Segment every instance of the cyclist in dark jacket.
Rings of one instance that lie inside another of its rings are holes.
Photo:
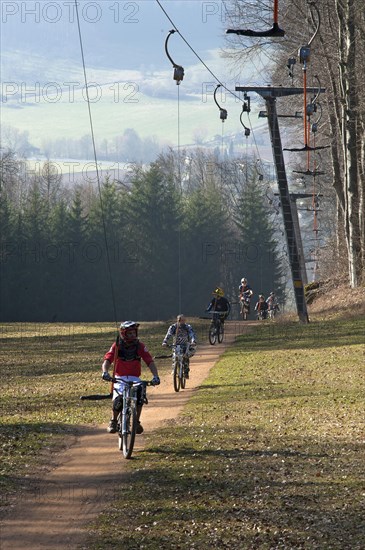
[[[241,297],[245,292],[247,296],[251,297],[253,294],[252,288],[251,287],[248,283],[246,278],[242,278],[241,280],[241,284],[239,286],[239,292]]]
[[[206,311],[210,311],[219,313],[221,322],[223,323],[230,313],[231,307],[230,303],[227,298],[224,297],[224,291],[218,286],[213,292],[213,297],[206,310]]]

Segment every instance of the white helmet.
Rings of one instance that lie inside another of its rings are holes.
[[[242,278],[241,281],[241,283],[247,283],[247,279],[246,278]]]

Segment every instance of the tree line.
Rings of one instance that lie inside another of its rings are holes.
[[[325,93],[321,93],[314,104],[311,93],[304,114],[301,95],[297,101],[286,98],[285,105],[287,111],[291,105],[293,114],[299,108],[308,121],[308,137],[310,145],[328,147],[331,162],[327,176],[336,195],[337,210],[333,259],[339,264],[346,258],[346,270],[351,287],[362,285],[365,279],[365,84],[363,67],[365,59],[365,13],[363,0],[323,0],[319,2],[303,2],[299,0],[286,0],[279,3],[279,24],[285,31],[285,38],[263,39],[229,35],[226,53],[237,69],[251,63],[256,54],[268,56],[272,61],[265,77],[269,77],[274,85],[303,87],[303,64],[297,54],[301,47],[310,47],[310,55],[307,64],[307,86],[317,89],[325,87]],[[272,23],[272,0],[262,1],[258,10],[256,4],[245,0],[229,0],[227,4],[227,19],[234,28],[247,28],[258,29],[269,28]],[[305,154],[310,157],[310,171],[317,173],[317,177],[310,174],[305,177],[309,185],[318,184],[323,191],[323,151]],[[301,144],[301,128],[286,121],[293,143]],[[304,172],[307,166],[306,159],[301,152],[296,159]],[[311,118],[308,114],[308,107],[317,110]]]
[[[89,321],[133,318],[148,320],[166,320],[182,311],[188,315],[202,316],[215,287],[222,286],[233,305],[234,316],[238,313],[237,294],[241,277],[247,277],[256,295],[276,291],[281,301],[285,300],[285,267],[270,209],[265,198],[262,186],[253,167],[243,173],[236,163],[225,161],[199,150],[176,153],[168,150],[146,167],[136,165],[130,183],[126,185],[107,177],[96,188],[87,183],[78,185],[71,189],[64,188],[59,175],[51,162],[45,164],[41,174],[31,174],[12,151],[1,149],[0,225],[1,264],[0,275],[0,320],[5,321]]]

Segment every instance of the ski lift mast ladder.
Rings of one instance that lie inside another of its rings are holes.
[[[307,280],[304,256],[301,244],[301,238],[299,232],[299,225],[295,224],[296,217],[293,213],[294,206],[289,192],[282,147],[276,107],[276,98],[281,97],[303,94],[304,88],[288,87],[274,87],[270,86],[262,87],[246,87],[238,86],[234,89],[238,92],[254,92],[259,94],[265,100],[271,141],[276,170],[279,192],[287,243],[289,260],[292,276],[296,304],[299,320],[304,323],[309,323],[307,307],[304,290],[305,281]],[[309,88],[306,92],[313,93],[317,93],[319,89]],[[325,88],[320,90],[324,92]]]

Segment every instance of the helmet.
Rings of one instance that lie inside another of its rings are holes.
[[[213,292],[213,294],[217,296],[218,297],[223,297],[224,295],[224,290],[219,287],[217,287]]]
[[[133,341],[137,339],[139,323],[137,323],[133,321],[126,321],[121,323],[120,328],[120,332],[123,339],[123,340],[128,341]]]
[[[247,283],[247,279],[246,278],[242,278],[241,281],[242,285],[244,283]]]

